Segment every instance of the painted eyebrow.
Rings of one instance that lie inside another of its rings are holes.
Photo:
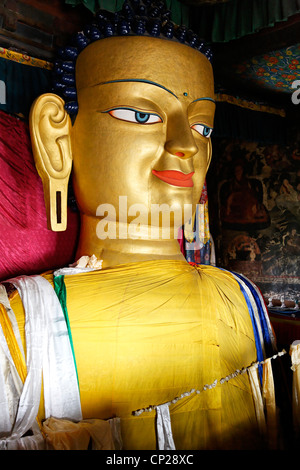
[[[170,90],[165,87],[164,86],[152,81],[141,79],[116,79],[118,80],[113,80],[99,83],[97,86],[111,83],[130,82],[137,82],[149,84],[156,86],[166,91],[178,99],[178,97]]]
[[[214,103],[215,105],[216,103],[216,102],[213,98],[207,97],[202,97],[204,98],[199,98],[191,102],[193,103],[199,101],[210,101]]]
[[[155,82],[143,79],[115,79],[117,80],[113,80],[100,83],[96,86],[101,85],[113,83],[128,82],[134,82],[150,84],[158,87],[166,91],[176,98],[178,100],[178,96],[170,90],[162,85]],[[205,100],[210,101],[216,104],[215,100],[209,97],[202,97],[204,98],[199,98],[191,102],[193,103],[199,101]]]

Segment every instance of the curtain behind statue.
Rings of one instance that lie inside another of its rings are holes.
[[[66,232],[55,233],[47,229],[47,224],[42,185],[41,181],[36,171],[32,154],[28,124],[12,116],[0,111],[0,280],[23,274],[37,274],[49,269],[64,266],[74,261],[73,257],[77,239],[78,227],[78,216],[69,209],[68,218],[68,227]]]

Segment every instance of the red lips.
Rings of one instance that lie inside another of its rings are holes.
[[[188,173],[190,174],[185,174],[179,171],[171,170],[158,171],[153,169],[152,172],[153,174],[163,181],[167,183],[175,186],[186,187],[192,187],[193,185],[192,177],[194,174],[194,172]]]

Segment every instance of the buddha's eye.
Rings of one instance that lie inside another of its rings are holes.
[[[162,122],[162,118],[158,115],[153,113],[147,113],[128,108],[117,108],[106,111],[114,118],[126,121],[131,122],[142,124],[152,124]]]
[[[194,129],[195,130],[200,134],[207,138],[209,138],[211,135],[213,129],[205,125],[201,124],[195,124],[191,126],[193,130]]]

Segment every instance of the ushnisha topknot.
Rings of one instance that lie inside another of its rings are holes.
[[[94,19],[92,23],[84,27],[83,31],[77,33],[73,38],[71,45],[59,49],[58,53],[58,57],[54,64],[53,75],[53,87],[52,91],[64,98],[66,111],[72,116],[76,115],[78,111],[77,95],[75,79],[75,66],[78,55],[91,43],[106,38],[116,36],[147,36],[178,41],[197,50],[206,56],[210,62],[212,59],[212,52],[202,39],[190,29],[183,25],[176,25],[171,18],[171,12],[167,9],[164,1],[160,0],[125,0],[121,9],[114,13],[104,10],[100,10],[94,15]]]

